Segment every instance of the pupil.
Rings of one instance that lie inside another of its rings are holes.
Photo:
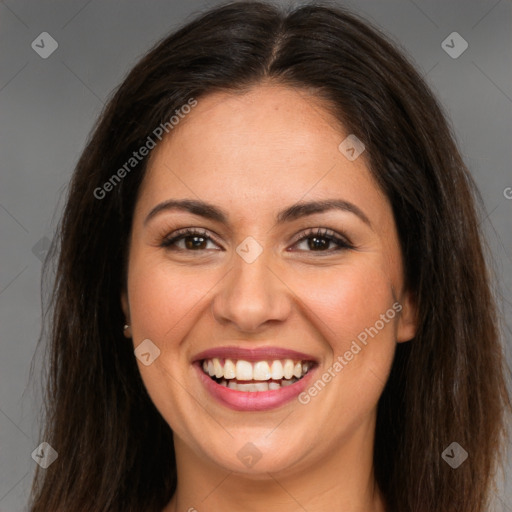
[[[194,236],[190,237],[187,237],[186,241],[186,245],[188,249],[197,249],[197,248],[201,249],[205,242],[204,241],[204,237],[198,236]]]
[[[311,236],[309,245],[310,249],[319,249],[328,247],[329,241],[322,237],[312,237]]]

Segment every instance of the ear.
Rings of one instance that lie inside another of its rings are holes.
[[[127,294],[126,290],[121,293],[121,305],[122,309],[128,324],[130,320],[129,306]]]
[[[418,326],[418,311],[416,298],[413,293],[406,291],[399,302],[401,309],[399,312],[397,332],[397,342],[400,343],[409,341],[415,337]]]
[[[126,323],[127,325],[131,325],[130,314],[130,310],[129,306],[128,297],[126,291],[121,292],[121,304],[122,310],[124,314]],[[124,333],[125,337],[130,338],[131,336],[131,327],[127,329],[124,329]]]

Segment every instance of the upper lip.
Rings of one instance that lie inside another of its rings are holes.
[[[193,361],[195,362],[207,359],[218,358],[252,361],[287,359],[306,361],[312,361],[317,362],[316,358],[308,354],[284,348],[277,347],[243,348],[236,346],[226,346],[224,347],[211,348],[197,354],[193,357]]]

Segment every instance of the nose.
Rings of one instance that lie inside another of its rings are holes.
[[[221,282],[217,292],[212,301],[212,312],[215,319],[223,325],[231,325],[239,331],[249,333],[255,333],[273,324],[284,322],[289,317],[291,309],[290,289],[286,285],[279,277],[278,271],[272,263],[272,253],[264,250],[260,256],[250,264],[236,254],[234,258],[234,264],[232,268]]]

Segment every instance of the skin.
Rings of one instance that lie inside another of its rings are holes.
[[[126,293],[121,298],[134,348],[148,338],[162,351],[148,367],[136,360],[152,401],[174,432],[178,477],[178,490],[163,512],[236,510],[276,512],[342,510],[349,512],[382,512],[386,508],[373,476],[372,455],[377,404],[390,370],[397,342],[406,342],[414,336],[416,312],[411,296],[404,287],[402,258],[390,204],[371,176],[364,154],[350,162],[337,148],[348,134],[318,99],[301,91],[265,82],[241,94],[215,93],[198,100],[198,105],[152,153],[134,213]],[[245,347],[284,347],[313,355],[318,361],[317,378],[331,367],[336,359],[347,351],[358,334],[374,324],[397,300],[403,307],[307,405],[294,400],[271,411],[241,412],[230,409],[210,398],[191,363],[195,355],[208,348],[230,345]],[[276,224],[277,212],[302,200],[342,199],[355,205],[368,217],[371,227],[352,212],[332,210]],[[163,210],[145,223],[148,213],[162,201],[185,198],[206,201],[226,211],[227,225],[183,211]],[[337,250],[333,241],[323,250],[296,241],[311,228],[327,228],[349,239],[355,248]],[[161,247],[161,243],[182,227],[205,229],[212,240],[200,239],[199,250],[181,240],[173,247]],[[239,256],[235,248],[249,235],[258,241],[264,252],[250,265]],[[236,453],[249,441],[261,452],[261,458],[250,468],[241,463]]]

